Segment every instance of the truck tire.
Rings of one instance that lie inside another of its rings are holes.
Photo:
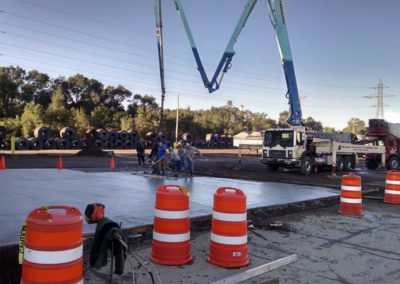
[[[400,158],[397,156],[391,156],[386,162],[386,168],[389,170],[400,170]]]
[[[351,156],[345,156],[344,158],[344,162],[343,171],[350,171],[354,169],[355,167],[355,158],[352,154]]]
[[[312,171],[313,166],[311,157],[307,156],[303,156],[301,160],[300,172],[305,175],[309,175]]]
[[[379,164],[375,159],[366,159],[365,163],[367,168],[371,170],[374,170],[378,168]]]
[[[279,165],[277,164],[267,164],[267,169],[272,172],[274,172],[278,171],[279,167]]]

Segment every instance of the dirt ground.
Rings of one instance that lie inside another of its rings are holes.
[[[248,267],[237,269],[227,269],[214,266],[207,262],[209,247],[210,234],[208,228],[200,232],[192,232],[191,247],[193,262],[187,265],[176,267],[153,265],[164,283],[200,284],[213,282],[255,267],[297,253],[298,261],[242,283],[399,283],[400,275],[400,248],[398,244],[400,240],[400,216],[399,205],[384,204],[377,200],[366,200],[363,205],[365,212],[361,218],[345,216],[338,213],[338,205],[313,210],[294,213],[257,221],[267,224],[277,220],[283,222],[285,229],[280,230],[264,229],[248,230],[248,242],[250,263]],[[151,283],[150,276],[143,267],[137,268],[138,262],[130,255],[125,274],[121,276],[114,276],[114,283],[132,283],[132,266],[136,267],[135,277],[136,283]],[[87,268],[85,272],[85,283],[107,283],[109,266],[99,270]],[[151,255],[151,244],[148,240],[137,245],[132,245],[131,249],[146,259]]]

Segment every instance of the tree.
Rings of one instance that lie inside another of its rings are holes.
[[[158,110],[153,108],[150,108],[145,111],[144,112],[143,108],[139,108],[137,114],[137,115],[134,120],[135,122],[136,127],[141,136],[144,136],[148,131],[152,131],[156,129],[158,127],[159,123],[159,119],[160,119]]]
[[[25,98],[21,94],[21,87],[23,84],[23,80],[25,75],[25,71],[21,68],[17,66],[17,67],[9,66],[11,67],[1,67],[0,70],[0,117],[5,118],[12,118],[16,116],[21,114],[24,106],[26,102]]]
[[[289,112],[287,111],[283,111],[279,114],[278,123],[278,127],[283,128],[289,128],[290,126],[287,122],[287,121],[289,117]]]
[[[71,116],[71,112],[66,108],[65,99],[62,87],[58,87],[54,92],[51,99],[51,102],[45,114],[45,121],[50,128],[56,133],[62,128],[68,126],[70,123]]]
[[[336,132],[335,128],[329,127],[323,127],[323,132],[330,132],[328,133]]]
[[[120,129],[123,130],[129,131],[135,128],[134,118],[132,116],[128,115],[125,115],[121,117],[120,122]]]
[[[250,117],[251,127],[251,129],[249,130],[255,131],[259,131],[267,129],[276,127],[276,121],[272,119],[268,118],[266,113],[252,113]]]
[[[22,130],[22,134],[26,137],[30,137],[33,136],[35,128],[41,126],[43,123],[43,109],[41,105],[30,103],[31,104],[27,104],[24,108],[24,111],[21,117]]]
[[[111,108],[113,108],[117,111],[123,111],[124,109],[122,103],[129,100],[132,95],[132,94],[129,90],[124,87],[120,85],[116,86],[118,87],[107,86],[109,87],[105,88],[101,95],[100,103],[105,106]]]
[[[367,130],[365,125],[366,125],[364,121],[358,118],[352,118],[348,121],[347,126],[347,127],[343,129],[343,132],[349,132],[357,134],[365,134]]]
[[[76,131],[78,137],[84,137],[86,131],[90,129],[91,128],[88,115],[87,115],[83,109],[84,108],[79,108],[81,109],[72,109],[72,124],[74,128]]]
[[[113,108],[109,108],[102,105],[99,105],[92,111],[89,120],[92,127],[99,128],[106,128],[119,129],[120,125],[120,121],[121,115]]]
[[[52,86],[52,82],[47,74],[41,73],[35,70],[30,70],[24,79],[24,83],[21,87],[25,101],[32,102],[40,105],[44,108],[48,108],[47,107],[51,101],[51,96],[52,92],[51,88]]]
[[[314,120],[312,117],[309,117],[305,119],[304,123],[307,129],[313,131],[322,131],[323,127],[322,123],[319,121]]]

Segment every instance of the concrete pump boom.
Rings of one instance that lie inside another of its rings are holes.
[[[266,0],[270,21],[275,30],[287,87],[287,94],[289,109],[289,117],[287,121],[291,126],[302,126],[302,113],[297,85],[292,56],[287,29],[283,12],[282,4],[282,0]],[[258,0],[248,0],[226,48],[218,65],[213,77],[209,80],[204,68],[193,36],[182,4],[182,0],[173,0],[180,16],[192,49],[193,54],[199,71],[204,84],[210,93],[218,90],[224,75],[231,66],[232,57],[235,55],[234,46],[241,32],[257,1]]]
[[[175,4],[177,10],[180,15],[183,25],[191,46],[194,57],[204,85],[208,90],[211,93],[218,90],[224,75],[228,70],[231,66],[231,62],[234,55],[235,55],[234,46],[241,32],[257,1],[258,0],[248,0],[246,4],[239,20],[236,26],[225,50],[214,74],[210,82],[204,68],[195,42],[183,7],[181,0],[173,0]],[[219,77],[220,73],[222,75]]]
[[[279,49],[283,67],[287,86],[287,95],[289,107],[289,117],[287,121],[290,125],[295,126],[302,126],[302,113],[299,96],[295,74],[289,39],[282,6],[282,0],[266,0],[270,19],[271,23],[275,30]]]

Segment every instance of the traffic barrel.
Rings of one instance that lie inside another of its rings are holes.
[[[385,203],[400,204],[400,171],[391,170],[387,172],[386,179],[385,189],[384,200]]]
[[[157,188],[156,198],[154,222],[152,246],[152,251],[150,260],[158,264],[165,265],[182,265],[191,261],[192,257],[190,251],[190,230],[189,207],[189,194],[185,187],[176,185],[162,185]]]
[[[80,212],[77,208],[64,206],[52,206],[35,209],[29,214],[26,221],[26,237],[24,245],[24,252],[22,268],[22,283],[28,284],[33,283],[37,284],[52,283],[83,283],[82,233],[82,216]]]
[[[361,216],[363,214],[362,201],[362,188],[361,177],[351,172],[347,175],[343,175],[341,181],[341,187],[340,206],[339,213],[344,214],[357,216]]]
[[[214,195],[214,200],[212,220],[212,228],[210,246],[210,251],[208,259],[209,262],[215,265],[227,268],[237,268],[245,266],[249,264],[247,241],[247,219],[246,196],[240,189],[222,187],[217,190]]]

